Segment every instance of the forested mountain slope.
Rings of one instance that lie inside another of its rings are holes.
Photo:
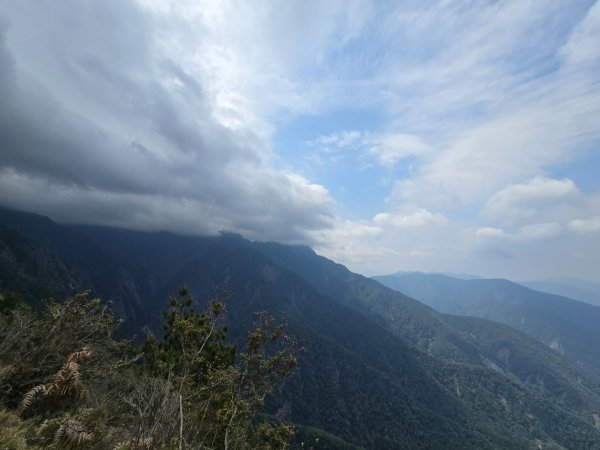
[[[116,309],[126,316],[131,329],[157,329],[166,298],[185,282],[197,299],[208,299],[226,291],[228,316],[235,343],[249,327],[255,312],[265,310],[287,319],[289,328],[309,350],[300,360],[296,372],[269,402],[267,412],[302,426],[318,428],[358,446],[375,449],[530,448],[542,443],[550,448],[600,448],[600,431],[594,427],[593,415],[600,410],[597,385],[593,379],[580,374],[558,355],[512,329],[441,315],[430,308],[314,254],[309,248],[253,243],[231,234],[218,237],[187,237],[164,233],[147,233],[98,227],[61,226],[41,217],[4,210],[0,212],[0,223],[20,234],[3,238],[11,243],[49,253],[65,268],[65,279],[75,279],[72,289],[85,282],[100,295],[113,301]]]
[[[596,375],[600,375],[600,307],[591,305],[564,297],[533,290],[507,280],[489,279],[462,280],[438,274],[408,273],[399,273],[391,275],[374,278],[390,287],[413,297],[443,313],[481,317],[511,326],[537,339],[574,362],[580,367]]]

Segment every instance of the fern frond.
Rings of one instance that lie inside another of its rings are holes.
[[[85,430],[84,426],[78,421],[72,418],[67,418],[62,421],[60,426],[56,432],[54,437],[52,446],[58,448],[63,447],[59,444],[63,444],[65,440],[72,444],[78,445],[93,440],[94,434]]]
[[[133,438],[126,442],[119,442],[112,450],[119,450],[125,447],[131,450],[150,450],[154,448],[154,442],[152,437],[140,437],[136,438]]]
[[[82,351],[72,353],[67,359],[67,363],[74,362],[75,362],[81,359],[89,359],[91,356],[92,352],[90,348],[86,347],[81,350]]]
[[[47,385],[38,385],[33,388],[24,395],[23,398],[19,404],[16,409],[17,414],[21,415],[23,411],[29,407],[34,400],[38,395],[46,396],[47,392]]]
[[[24,395],[17,408],[17,413],[21,414],[30,406],[37,396],[60,398],[70,396],[79,401],[83,401],[89,398],[89,392],[81,381],[80,364],[77,362],[82,359],[89,359],[92,353],[90,349],[86,347],[80,351],[72,353],[68,356],[67,361],[63,366],[52,378],[48,383],[36,386]]]

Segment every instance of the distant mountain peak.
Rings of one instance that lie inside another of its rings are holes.
[[[465,280],[476,279],[482,279],[483,277],[476,275],[460,273],[447,272],[425,271],[397,271],[387,275],[381,275],[384,276],[393,276],[414,275],[418,274],[423,275],[439,275],[452,278]]]

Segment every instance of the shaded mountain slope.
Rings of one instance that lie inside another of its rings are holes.
[[[16,231],[0,226],[0,291],[19,292],[30,302],[40,298],[61,298],[85,287],[85,283],[74,273],[72,269],[61,260],[56,253],[41,246],[27,239]]]

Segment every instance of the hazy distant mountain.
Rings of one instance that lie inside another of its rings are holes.
[[[521,281],[520,284],[535,290],[546,292],[571,298],[589,303],[596,306],[600,306],[600,283],[597,283],[585,280],[581,280],[570,278],[550,278],[550,279],[531,281]]]
[[[348,443],[372,449],[515,449],[543,445],[547,448],[600,448],[600,431],[594,425],[594,416],[600,409],[600,386],[595,378],[581,373],[560,355],[518,331],[485,320],[447,316],[318,255],[309,248],[251,242],[233,234],[216,237],[185,237],[167,233],[147,233],[99,227],[63,226],[42,217],[0,209],[0,223],[12,231],[0,236],[15,255],[29,247],[30,260],[37,260],[36,254],[51,254],[65,271],[52,272],[56,278],[90,284],[96,293],[113,300],[117,309],[127,316],[132,327],[148,326],[155,329],[167,296],[185,282],[198,299],[207,299],[224,288],[229,292],[228,317],[233,329],[248,328],[255,312],[263,309],[288,318],[290,330],[309,348],[296,371],[269,405],[270,413],[301,426],[322,429],[334,436],[322,448],[352,448]],[[30,265],[21,264],[19,271],[27,280]]]
[[[461,280],[438,274],[408,273],[387,275],[373,278],[390,287],[413,297],[441,312],[451,314],[481,317],[511,326],[524,332],[544,343],[592,373],[600,374],[600,308],[592,305],[564,297],[533,290],[507,280],[495,279]]]
[[[462,273],[444,272],[430,272],[408,271],[399,271],[390,275],[401,275],[420,274],[422,273],[430,275],[443,275],[458,279],[470,280],[471,279],[480,279],[483,277],[476,275]]]

